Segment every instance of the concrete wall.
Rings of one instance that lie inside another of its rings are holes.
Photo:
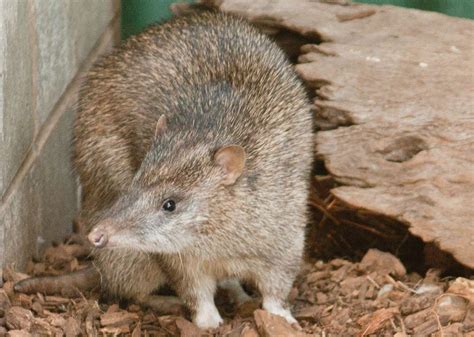
[[[71,129],[81,76],[99,55],[109,50],[118,37],[119,19],[119,1],[111,0],[0,0],[0,226],[0,263],[5,266],[14,263],[17,268],[23,268],[30,258],[53,240],[59,241],[72,229],[72,220],[76,213],[78,202],[76,185],[70,163]]]

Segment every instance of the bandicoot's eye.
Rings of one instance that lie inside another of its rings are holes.
[[[175,201],[171,199],[167,199],[163,204],[162,208],[164,208],[162,209],[168,212],[171,212],[175,210],[176,209],[176,205]]]

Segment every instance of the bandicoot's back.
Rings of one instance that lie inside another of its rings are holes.
[[[163,282],[172,283],[180,296],[191,309],[196,323],[202,327],[213,327],[221,321],[213,302],[214,283],[222,278],[234,277],[255,282],[262,294],[264,308],[294,321],[289,312],[282,307],[298,268],[303,249],[307,194],[312,154],[312,128],[308,102],[301,84],[281,50],[265,36],[239,18],[219,13],[206,12],[177,18],[131,38],[90,71],[81,94],[80,106],[74,129],[74,162],[83,187],[83,209],[81,216],[93,244],[101,248],[95,256],[106,290],[115,295],[142,300]]]
[[[151,144],[156,122],[163,113],[168,116],[170,128],[178,128],[183,131],[198,128],[208,129],[195,136],[205,136],[205,131],[213,131],[218,135],[246,137],[249,145],[260,147],[259,134],[277,129],[293,128],[292,138],[302,136],[301,143],[307,143],[311,123],[306,101],[300,84],[282,53],[274,43],[238,18],[222,14],[205,13],[175,19],[162,25],[152,27],[143,33],[126,41],[119,49],[104,59],[90,71],[83,89],[80,106],[74,130],[74,161],[84,189],[85,207],[89,208],[87,200],[90,195],[94,200],[93,204],[109,204],[116,196],[118,192],[127,188]]]

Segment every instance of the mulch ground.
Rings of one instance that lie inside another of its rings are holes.
[[[4,283],[0,291],[0,336],[145,336],[227,336],[231,337],[288,336],[474,336],[474,280],[466,278],[440,278],[436,270],[431,270],[423,277],[415,273],[407,273],[402,263],[393,255],[376,250],[369,250],[360,262],[356,263],[341,259],[334,259],[328,262],[316,261],[305,263],[290,295],[293,313],[301,325],[301,330],[296,330],[279,317],[273,316],[258,308],[259,298],[236,308],[229,304],[225,293],[219,292],[215,300],[225,320],[224,326],[212,331],[201,331],[189,321],[187,315],[162,315],[134,304],[102,303],[97,292],[86,293],[76,298],[67,298],[55,296],[17,294],[13,290],[14,282],[32,275],[58,275],[83,268],[90,264],[87,248],[76,243],[67,243],[47,249],[41,261],[30,263],[26,274],[19,273],[10,268],[4,270]]]

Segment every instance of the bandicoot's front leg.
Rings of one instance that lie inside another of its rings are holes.
[[[74,297],[85,291],[100,287],[100,272],[93,266],[86,267],[87,268],[64,275],[56,276],[33,277],[17,282],[14,286],[14,291],[29,294],[42,293],[48,295],[61,295],[67,297]]]
[[[217,328],[223,321],[215,305],[214,296],[216,289],[216,280],[210,276],[199,272],[194,272],[175,279],[179,280],[176,289],[180,297],[191,312],[193,322],[199,327],[203,329],[213,328]]]

